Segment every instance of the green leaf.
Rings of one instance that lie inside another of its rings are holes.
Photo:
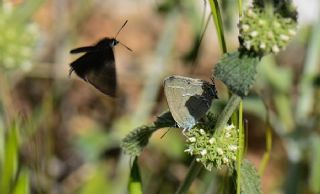
[[[219,4],[217,0],[209,0],[209,2],[213,19],[216,29],[219,42],[219,44],[223,53],[226,53],[227,51],[226,42],[225,42],[223,26],[222,18],[220,9]]]
[[[156,128],[153,126],[142,126],[137,128],[132,131],[122,140],[121,144],[121,148],[128,154],[132,156],[138,156],[141,152],[144,147],[148,144],[149,139],[152,134],[157,128]]]
[[[241,194],[258,194],[262,193],[261,191],[260,178],[255,168],[249,161],[245,160],[242,162],[241,171]]]
[[[27,170],[25,169],[23,169],[19,174],[19,176],[16,183],[15,187],[12,194],[28,194],[30,193],[29,180],[29,175]]]
[[[133,165],[131,169],[129,182],[128,187],[129,193],[132,194],[142,194],[142,183],[137,160],[137,157],[136,157],[133,163]]]
[[[0,193],[8,193],[13,182],[15,180],[18,168],[18,159],[19,139],[20,139],[19,134],[18,124],[17,123],[13,123],[11,127],[8,129],[5,139],[6,137],[4,152],[4,158],[2,166],[0,166],[1,175],[0,178]]]
[[[228,53],[224,55],[224,56],[216,66],[214,71],[213,76],[218,79],[225,83],[229,89],[234,93],[242,97],[248,94],[249,90],[253,84],[256,73],[256,66],[259,62],[259,58],[247,55],[248,54],[243,54],[237,51],[238,52]]]
[[[122,149],[128,154],[132,156],[138,156],[141,152],[143,148],[147,145],[150,137],[151,137],[152,133],[156,131],[158,129],[166,127],[171,127],[175,126],[175,122],[170,112],[168,111],[167,111],[158,116],[155,122],[151,125],[147,125],[141,126],[137,128],[132,131],[122,140],[121,145]]]

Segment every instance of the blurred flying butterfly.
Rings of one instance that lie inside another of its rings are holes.
[[[209,109],[211,105],[213,99],[217,98],[217,94],[216,90],[215,85],[205,81],[199,79],[195,79],[187,77],[179,76],[175,75],[169,77],[164,80],[164,88],[165,94],[170,111],[174,119],[180,128],[187,130],[191,129],[206,113]]]
[[[113,97],[116,96],[117,79],[116,76],[115,61],[113,47],[119,43],[126,47],[127,49],[131,51],[131,49],[119,42],[116,38],[119,33],[123,28],[126,25],[127,21],[126,21],[119,30],[114,38],[110,38],[106,37],[97,42],[95,45],[76,48],[70,51],[71,54],[86,53],[71,63],[70,66],[69,77],[73,71],[81,78],[85,81],[91,84],[100,91],[105,94]]]

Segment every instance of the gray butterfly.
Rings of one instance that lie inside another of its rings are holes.
[[[217,93],[214,84],[198,79],[174,75],[169,77],[164,80],[164,89],[170,111],[174,119],[177,123],[179,127],[185,130],[191,129],[206,113],[209,109],[211,105],[213,99],[217,98]]]

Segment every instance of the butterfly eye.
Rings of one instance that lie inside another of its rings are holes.
[[[118,40],[114,39],[113,39],[110,44],[111,48],[112,47],[116,46],[119,42]]]

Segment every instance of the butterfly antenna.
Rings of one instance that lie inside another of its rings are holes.
[[[116,40],[116,38],[122,29],[123,29],[126,24],[127,24],[128,20],[126,20],[122,26],[116,34],[115,38]]]
[[[169,132],[170,128],[166,129],[168,130],[159,138],[161,139]]]
[[[132,49],[131,49],[127,46],[124,44],[120,42],[119,43],[130,51],[133,52]]]

